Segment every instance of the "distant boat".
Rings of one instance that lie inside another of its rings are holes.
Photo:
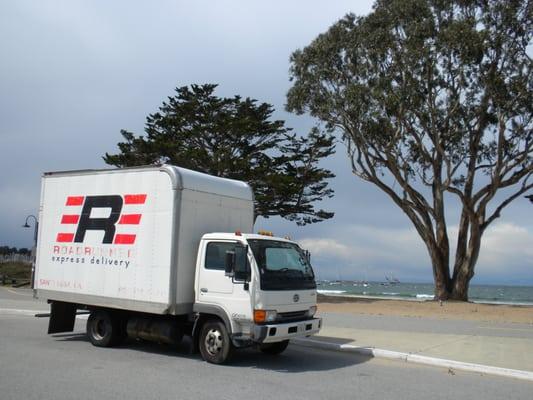
[[[395,276],[391,274],[390,276],[385,275],[385,278],[387,282],[384,284],[385,286],[394,285],[401,283]]]

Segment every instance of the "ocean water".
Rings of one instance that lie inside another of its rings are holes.
[[[365,283],[354,281],[317,281],[317,289],[318,293],[340,296],[347,295],[355,295],[369,297],[424,301],[433,299],[434,289],[434,285],[425,283],[397,283],[393,284],[382,282],[369,282]],[[471,285],[469,291],[469,300],[474,302],[500,304],[533,305],[533,286],[507,286],[485,285]]]

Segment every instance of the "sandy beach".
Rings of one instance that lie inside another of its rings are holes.
[[[328,296],[318,294],[319,311],[330,312],[375,315],[388,315],[440,319],[450,319],[492,322],[533,324],[533,306],[496,305],[446,301],[442,303],[431,301],[410,301],[354,297]]]

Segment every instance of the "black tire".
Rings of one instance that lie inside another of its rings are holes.
[[[94,346],[101,347],[109,347],[117,345],[125,339],[125,331],[123,328],[122,319],[107,311],[102,310],[92,311],[87,321],[87,335],[90,341]]]
[[[289,343],[289,340],[284,340],[284,341],[272,343],[267,343],[260,345],[260,349],[263,353],[271,355],[277,355],[282,353],[287,347]]]
[[[202,358],[209,363],[218,364],[223,364],[229,360],[233,351],[233,346],[226,327],[224,323],[218,320],[208,320],[203,324],[199,338],[199,348]]]
[[[127,333],[127,323],[128,319],[126,315],[122,314],[117,314],[113,315],[112,313],[112,317],[115,321],[116,326],[117,330],[117,334],[115,338],[114,345],[117,346],[121,345],[126,341],[128,336]]]

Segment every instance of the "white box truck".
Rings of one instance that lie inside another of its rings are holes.
[[[254,217],[252,190],[246,183],[217,177],[169,165],[148,167],[44,173],[42,180],[37,254],[33,285],[35,297],[48,300],[51,305],[48,333],[73,331],[77,310],[88,310],[87,334],[92,344],[104,347],[120,344],[127,336],[169,343],[178,343],[185,334],[192,337],[193,349],[198,349],[205,361],[223,364],[235,348],[257,345],[264,353],[277,354],[283,352],[291,338],[316,334],[321,326],[321,319],[316,317],[316,284],[308,253],[291,240],[252,233]]]

